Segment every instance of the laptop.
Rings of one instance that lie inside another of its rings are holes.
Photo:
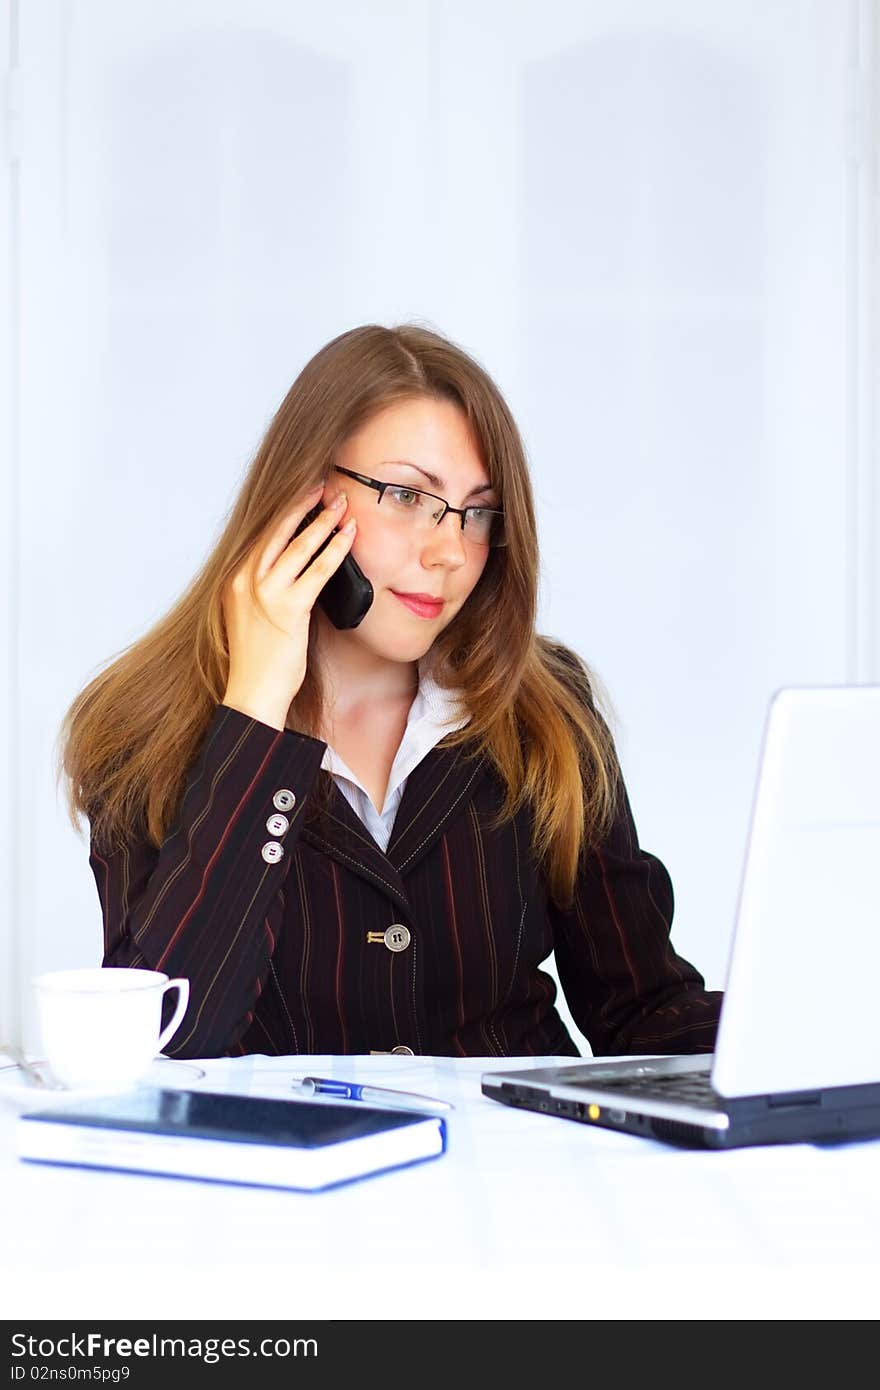
[[[828,1142],[880,1135],[880,685],[781,688],[772,695],[766,719],[716,1047],[712,1055],[635,1058],[482,1074],[482,1093],[505,1104],[680,1145],[719,1148],[788,1142]]]

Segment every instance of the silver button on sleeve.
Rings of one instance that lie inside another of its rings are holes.
[[[273,797],[273,804],[277,810],[284,812],[291,810],[296,802],[296,795],[289,789],[278,789]]]
[[[287,817],[279,812],[269,817],[266,823],[267,830],[272,834],[278,836],[284,835],[289,829],[290,823]]]
[[[268,863],[275,863],[281,860],[285,852],[283,847],[276,839],[265,843],[262,847],[261,853],[264,860]]]

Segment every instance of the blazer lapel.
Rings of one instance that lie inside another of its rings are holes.
[[[306,819],[300,837],[390,894],[403,911],[410,906],[403,877],[420,861],[454,818],[464,810],[487,770],[484,759],[466,759],[461,748],[449,749],[434,747],[408,776],[396,815],[387,849],[383,852],[335,783],[326,830],[322,834]]]
[[[411,871],[430,849],[452,820],[463,812],[480,782],[488,774],[485,759],[468,758],[461,747],[451,749],[434,746],[408,777],[396,815],[386,854],[391,863],[402,873]]]
[[[306,820],[301,831],[300,838],[336,860],[346,868],[360,875],[391,896],[404,912],[409,909],[407,894],[400,874],[383,852],[334,781],[332,788],[332,797],[326,823],[319,828],[316,820]]]

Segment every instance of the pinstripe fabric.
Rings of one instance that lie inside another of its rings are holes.
[[[597,1053],[709,1051],[714,1044],[721,994],[704,990],[702,977],[671,947],[672,886],[662,863],[639,847],[628,800],[601,851],[582,857],[574,903],[567,912],[553,906],[530,855],[531,824],[527,807],[500,829],[488,828],[503,795],[496,773],[484,760],[468,759],[465,749],[432,748],[408,775],[386,849],[377,844],[335,783],[329,820],[323,827],[309,812],[309,792],[319,776],[326,743],[287,731],[280,732],[223,705],[217,707],[187,781],[178,819],[159,852],[142,840],[90,858],[104,915],[104,965],[153,967],[191,980],[191,1004],[168,1055],[187,1057],[248,1053],[364,1053],[407,1045],[416,1053],[447,1055],[578,1055],[555,1010],[555,982],[538,967],[554,948],[561,981],[573,1016]],[[273,865],[261,857],[275,792],[285,787],[296,794],[281,860]],[[392,953],[381,936],[397,922],[412,933],[407,949]]]

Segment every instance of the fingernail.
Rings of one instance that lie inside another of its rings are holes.
[[[341,491],[334,499],[331,505],[334,507],[338,508],[345,504],[347,498],[345,493]]]

